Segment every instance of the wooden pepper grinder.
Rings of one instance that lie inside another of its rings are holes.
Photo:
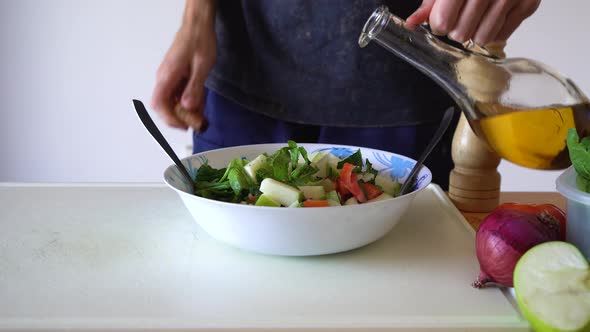
[[[449,185],[449,196],[459,210],[467,212],[489,212],[499,204],[501,177],[497,169],[501,159],[486,143],[478,138],[472,130],[464,114],[462,114],[455,132],[452,143],[452,156],[455,166],[450,174]],[[504,51],[505,43],[497,43],[485,46],[488,51],[500,57],[505,57]]]
[[[500,162],[500,157],[488,147],[486,143],[480,140],[473,132],[464,115],[462,114],[453,137],[452,146],[452,158],[455,164],[454,169],[450,172],[449,187],[449,196],[459,210],[467,212],[489,212],[499,204],[501,177],[497,169]]]

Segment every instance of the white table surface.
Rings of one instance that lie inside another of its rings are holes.
[[[509,331],[528,330],[528,325],[519,314],[506,291],[495,289],[476,290],[470,286],[479,271],[474,249],[474,232],[437,186],[432,186],[417,196],[411,209],[389,235],[372,245],[345,253],[320,257],[292,258],[257,255],[229,247],[212,239],[198,227],[173,191],[160,185],[37,185],[0,184],[0,331],[68,330],[139,331],[148,330],[171,331],[287,329],[291,331],[366,330]]]

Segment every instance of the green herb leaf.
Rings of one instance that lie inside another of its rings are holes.
[[[222,191],[226,189],[231,189],[231,186],[230,186],[228,181],[225,181],[220,183],[218,182],[197,182],[198,188],[199,189],[209,190],[218,191]]]
[[[371,174],[375,176],[375,178],[378,174],[378,170],[374,169],[371,162],[367,159],[366,160],[366,172]]]
[[[229,181],[225,181],[221,183],[203,182],[198,182],[195,192],[196,195],[206,198],[229,202],[237,202],[241,201],[241,198],[235,194],[230,185]]]
[[[225,172],[221,178],[218,182],[222,182],[228,179],[229,174],[233,168],[243,168],[244,164],[242,159],[240,158],[236,158],[231,161]]]
[[[208,169],[208,164],[204,169],[206,175],[211,174],[207,179],[213,181],[196,181],[195,186],[195,194],[204,197],[223,201],[234,202],[239,202],[247,195],[247,191],[253,183],[244,170],[244,166],[248,161],[240,158],[236,158],[231,161],[227,168],[218,170]],[[199,174],[205,164],[199,168]],[[215,181],[218,177],[219,179]]]
[[[289,151],[291,158],[291,162],[294,168],[298,165],[299,157],[299,155],[300,153],[297,145],[295,141],[289,140],[288,143]]]
[[[249,190],[250,184],[249,178],[245,172],[238,168],[234,168],[229,172],[228,179],[229,183],[235,194],[238,195],[244,190]]]
[[[334,168],[329,165],[326,165],[327,169],[326,170],[326,177],[333,180],[337,180],[340,176],[340,175]]]
[[[575,128],[570,128],[568,132],[567,140],[567,144],[571,161],[578,175],[590,180],[590,137],[585,137],[580,141],[579,137]]]
[[[308,157],[307,151],[303,147],[299,147],[299,152],[302,156],[307,164],[309,165],[311,162]]]
[[[337,164],[337,169],[341,169],[345,163],[349,163],[355,166],[361,167],[362,169],[363,165],[362,157],[360,149],[354,153],[346,158],[342,160]]]
[[[289,182],[296,185],[304,185],[314,181],[313,175],[318,172],[318,168],[311,165],[305,164],[300,166],[293,170],[291,174],[291,178]]]
[[[371,162],[367,159],[366,158],[365,165],[366,163],[366,168],[365,172],[374,176],[372,178],[370,181],[367,181],[372,184],[375,184],[375,179],[378,174],[378,170],[374,169]]]
[[[282,148],[273,155],[272,159],[270,164],[273,170],[273,178],[279,181],[286,182],[289,180],[289,165],[291,161],[290,153],[288,148]]]
[[[576,177],[576,185],[578,189],[587,193],[590,193],[590,180],[577,174]]]
[[[268,178],[273,178],[274,176],[274,174],[272,166],[270,164],[266,164],[266,165],[260,168],[256,171],[256,178],[259,184],[263,179]]]
[[[262,194],[262,192],[260,190],[260,186],[258,185],[251,185],[249,190],[249,194],[254,196],[258,196]]]
[[[210,166],[207,161],[202,165],[200,166],[195,177],[194,182],[216,182],[222,177],[226,170],[225,168],[219,169],[215,169]]]

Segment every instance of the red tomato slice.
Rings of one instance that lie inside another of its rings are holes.
[[[337,181],[337,189],[342,199],[346,198],[350,193],[349,186],[350,181],[354,167],[352,164],[347,163],[346,162],[340,172],[340,175]]]
[[[366,193],[368,201],[375,198],[382,194],[382,191],[374,185],[369,183],[363,183],[362,185],[365,193]]]
[[[342,168],[340,172],[339,183],[339,187],[345,188],[349,192],[361,203],[367,202],[367,198],[359,185],[357,175],[352,172],[355,166],[349,163],[345,163]],[[342,197],[346,195],[342,195],[342,191],[341,193]]]
[[[353,165],[349,163],[345,163],[342,168],[340,172],[340,176],[339,179],[343,182],[341,183],[347,184],[351,182],[351,178],[353,169],[354,169],[354,165]]]
[[[350,192],[343,183],[342,179],[340,177],[336,182],[336,184],[337,190],[341,197],[344,197],[350,194]]]
[[[352,174],[351,177],[351,181],[348,185],[348,188],[350,191],[355,197],[359,203],[363,203],[367,201],[367,197],[365,195],[358,182],[358,179],[356,174]]]

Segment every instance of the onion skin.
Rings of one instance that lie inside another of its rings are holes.
[[[547,213],[536,214],[520,210],[501,208],[497,208],[484,219],[477,232],[476,239],[476,252],[480,267],[480,273],[477,280],[473,283],[473,287],[481,288],[490,283],[495,283],[501,286],[513,287],[513,273],[517,262],[526,251],[538,244],[550,241],[556,241],[560,239],[560,230],[559,223],[554,217]]]
[[[557,227],[559,224],[560,230],[560,241],[566,241],[566,216],[565,212],[558,207],[552,204],[547,203],[543,204],[528,204],[508,203],[504,203],[497,208],[502,209],[511,209],[520,210],[536,214],[547,213],[554,217],[557,223],[552,223],[549,227]]]

